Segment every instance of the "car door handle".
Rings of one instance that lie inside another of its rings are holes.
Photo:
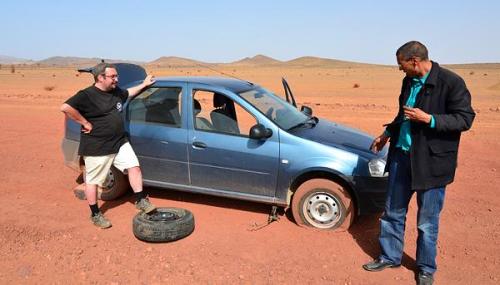
[[[160,143],[167,145],[170,143],[167,141],[160,141]]]
[[[192,143],[194,149],[195,148],[201,148],[203,149],[207,147],[207,145],[205,143],[197,141],[196,141]]]

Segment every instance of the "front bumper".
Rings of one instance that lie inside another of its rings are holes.
[[[353,184],[357,195],[358,201],[358,213],[361,215],[382,212],[384,209],[386,197],[387,188],[388,184],[388,177],[362,177],[358,176],[353,178]]]

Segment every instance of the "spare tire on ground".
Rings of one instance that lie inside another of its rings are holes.
[[[136,237],[141,240],[151,242],[165,242],[174,241],[186,237],[194,231],[194,217],[192,213],[186,209],[162,207],[148,214],[142,212],[133,217],[133,232]]]

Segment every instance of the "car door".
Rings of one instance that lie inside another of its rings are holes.
[[[249,129],[258,122],[258,116],[250,112],[251,106],[235,94],[225,90],[191,83],[188,86],[188,94],[194,98],[187,103],[193,115],[189,119],[189,131],[188,140],[191,183],[194,187],[204,188],[210,191],[218,191],[236,193],[246,195],[255,195],[272,197],[275,193],[278,172],[279,158],[279,140],[277,128],[272,136],[264,140],[249,139]],[[226,100],[222,104],[219,99]],[[229,110],[223,110],[222,105]],[[217,100],[214,96],[219,96]]]
[[[155,184],[156,181],[174,185],[176,184],[189,185],[188,155],[187,150],[187,133],[184,113],[183,94],[186,90],[186,84],[179,83],[175,84],[156,83],[131,100],[128,104],[126,117],[128,130],[131,143],[140,161],[144,180],[146,184]]]

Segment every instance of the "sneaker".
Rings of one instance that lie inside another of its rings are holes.
[[[149,200],[148,198],[144,198],[137,202],[135,202],[135,205],[137,209],[142,211],[147,214],[155,210],[156,208]]]
[[[94,225],[104,229],[112,226],[111,222],[107,219],[105,218],[103,214],[99,212],[97,215],[93,216],[90,217],[90,218]]]

